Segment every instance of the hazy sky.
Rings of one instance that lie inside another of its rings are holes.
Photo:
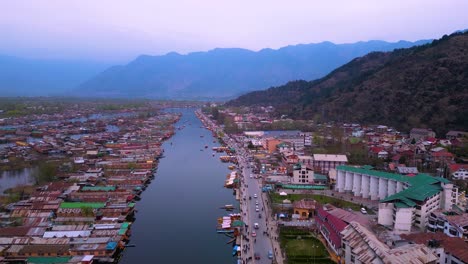
[[[217,47],[240,47],[256,50],[267,47],[276,48],[292,44],[331,41],[337,43],[345,43],[377,39],[391,41],[436,38],[456,30],[468,28],[468,0],[321,0],[167,0],[130,0],[126,1],[110,0],[81,0],[77,1],[57,0],[6,0],[0,2],[0,54],[5,54],[33,58],[89,59],[120,62],[128,61],[140,54],[158,55],[173,51],[184,53],[192,51],[207,50]]]

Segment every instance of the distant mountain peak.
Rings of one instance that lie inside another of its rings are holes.
[[[373,51],[387,51],[399,48],[412,46],[412,43],[390,43],[386,42],[370,44],[363,42],[351,44],[337,44],[328,41],[314,44],[301,44],[274,49],[263,49],[257,52],[240,48],[217,48],[204,52],[194,52],[184,55],[173,52],[159,56],[142,55],[116,71],[105,71],[93,78],[83,83],[77,90],[81,94],[89,96],[96,94],[102,95],[107,91],[113,91],[112,95],[119,94],[124,97],[197,98],[204,97],[228,97],[281,84],[291,80],[303,79],[310,80],[324,76],[337,67],[355,58]]]

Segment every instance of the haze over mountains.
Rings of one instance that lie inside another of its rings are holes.
[[[84,61],[48,60],[27,59],[9,56],[0,55],[0,94],[3,96],[39,96],[64,95],[74,89],[80,84],[89,78],[99,73],[109,66],[108,63]]]
[[[450,130],[467,130],[468,119],[468,33],[458,32],[426,45],[388,52],[374,52],[354,60],[338,68],[323,78],[312,81],[295,81],[263,91],[249,93],[227,103],[231,106],[252,106],[271,105],[276,107],[279,115],[285,114],[293,118],[309,118],[351,122],[375,123],[391,125],[408,131],[411,127],[429,127],[439,132]]]
[[[276,50],[266,49],[256,52],[243,49],[216,49],[206,52],[196,52],[183,55],[172,53],[161,56],[151,56],[143,55],[126,65],[112,67],[84,83],[75,91],[74,95],[81,96],[110,97],[135,97],[183,99],[223,98],[236,96],[243,93],[285,83],[292,80],[302,79],[311,80],[322,77],[337,67],[356,57],[364,55],[372,51],[387,51],[427,43],[428,39],[415,42],[400,41],[395,43],[380,41],[359,42],[351,44],[334,44],[330,42],[324,42],[316,44],[289,46]]]

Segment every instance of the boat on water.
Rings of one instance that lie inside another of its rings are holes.
[[[220,209],[224,209],[230,211],[234,210],[234,205],[230,204],[226,204],[228,205],[225,205],[221,207],[220,208]]]
[[[205,148],[208,148],[208,145],[205,145]]]

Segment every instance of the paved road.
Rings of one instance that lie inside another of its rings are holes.
[[[252,259],[246,263],[256,263],[261,264],[272,263],[272,259],[268,259],[268,252],[271,251],[273,255],[274,253],[271,236],[276,236],[271,228],[271,225],[267,226],[267,218],[271,224],[271,219],[270,215],[266,213],[268,209],[264,199],[262,199],[261,185],[258,179],[255,179],[251,169],[248,164],[248,155],[243,148],[238,145],[230,143],[230,145],[235,148],[238,154],[239,168],[241,168],[242,174],[241,183],[242,181],[241,194],[242,192],[241,201],[243,204],[243,210],[246,214],[244,221],[248,226],[247,230],[248,232],[247,236],[249,240],[247,244],[251,247],[246,256],[248,257],[252,256]],[[260,257],[259,261],[254,259],[254,253],[258,253]],[[251,236],[254,231],[256,236]],[[257,223],[258,229],[254,228]],[[270,230],[266,231],[268,227]]]
[[[250,248],[245,253],[243,250],[242,257],[243,263],[269,264],[276,260],[276,263],[283,264],[283,259],[281,256],[281,250],[277,241],[272,238],[277,236],[277,227],[276,222],[272,219],[269,213],[269,209],[266,204],[266,196],[262,195],[260,179],[255,179],[252,170],[249,166],[248,159],[250,155],[242,146],[226,135],[223,139],[226,144],[236,150],[238,161],[238,166],[241,171],[241,185],[240,192],[242,213],[243,220],[247,225],[241,246]],[[268,251],[272,252],[274,260],[268,258]],[[254,253],[259,253],[260,259],[254,259]],[[217,127],[208,118],[208,121],[212,127]],[[256,222],[258,225],[258,229],[254,228]],[[256,236],[251,236],[255,230]]]

